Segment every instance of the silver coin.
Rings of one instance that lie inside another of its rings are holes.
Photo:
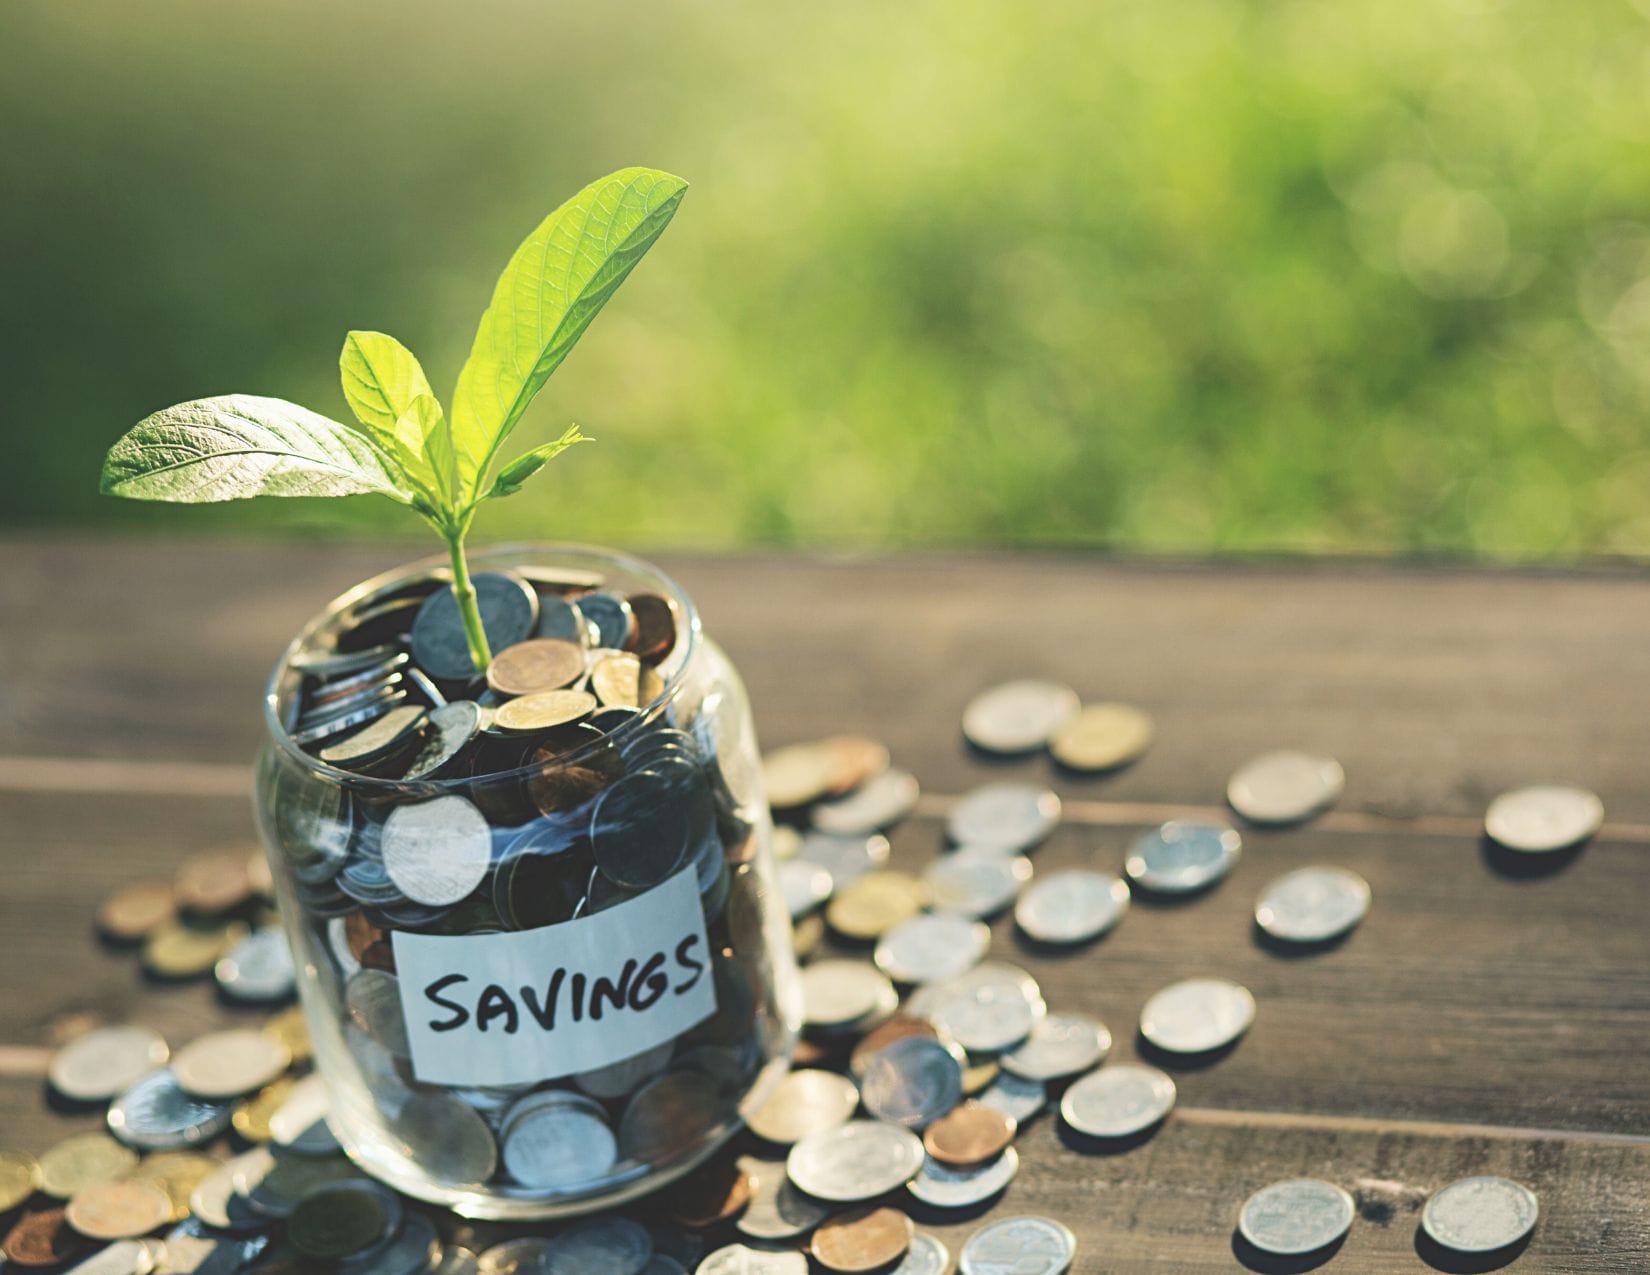
[[[1247,1031],[1255,1016],[1255,1000],[1246,988],[1221,978],[1197,978],[1179,981],[1151,996],[1142,1010],[1139,1029],[1148,1042],[1165,1051],[1187,1054],[1204,1053],[1227,1046]]]
[[[54,1090],[71,1101],[88,1103],[107,1101],[166,1063],[170,1052],[165,1040],[154,1031],[134,1025],[95,1028],[74,1039],[55,1053],[49,1065],[48,1077]]]
[[[716,1250],[704,1258],[697,1268],[696,1275],[807,1275],[808,1269],[807,1257],[793,1249],[760,1249],[737,1243]]]
[[[339,1275],[421,1275],[429,1269],[441,1252],[441,1243],[433,1221],[423,1213],[409,1212],[389,1244],[341,1262],[335,1268]]]
[[[1107,932],[1116,925],[1128,908],[1131,894],[1126,883],[1116,876],[1087,869],[1071,869],[1040,878],[1021,893],[1015,908],[1016,923],[1027,936],[1036,941],[1051,944],[1069,944],[1089,941]]]
[[[919,1231],[913,1237],[910,1247],[897,1264],[887,1270],[885,1275],[945,1275],[950,1269],[950,1252],[937,1238]]]
[[[951,853],[942,855],[929,864],[923,875],[929,887],[935,909],[981,919],[993,917],[1012,905],[1033,874],[1031,861],[1023,856],[1002,854],[993,850],[973,851],[960,847]]]
[[[466,798],[450,795],[394,807],[384,824],[381,837],[383,863],[391,881],[410,901],[433,906],[448,906],[460,902],[480,885],[492,861],[492,834],[486,817]]]
[[[909,815],[916,805],[920,792],[918,781],[907,771],[891,768],[872,777],[846,796],[819,803],[813,809],[811,819],[814,828],[827,833],[865,836],[887,829]]]
[[[478,1260],[478,1275],[549,1275],[546,1253],[550,1242],[546,1238],[526,1237],[508,1240],[490,1247],[480,1254]]]
[[[828,869],[809,860],[794,858],[777,863],[775,873],[777,884],[792,919],[797,920],[811,912],[827,900],[833,892],[833,879]]]
[[[1003,1070],[975,1099],[978,1104],[1001,1112],[1014,1118],[1017,1124],[1022,1125],[1042,1111],[1047,1104],[1047,1090],[1044,1082],[1023,1078]]]
[[[646,1228],[629,1218],[606,1216],[580,1222],[551,1238],[546,1250],[547,1266],[550,1272],[601,1272],[605,1275],[640,1275],[653,1253],[653,1242]]]
[[[1046,1011],[1046,1005],[1034,979],[1020,968],[1000,962],[984,962],[960,977],[934,986],[937,1003],[930,1016],[933,1022],[967,1050],[978,1053],[998,1053],[1023,1041]]]
[[[962,1099],[964,1059],[956,1049],[926,1036],[907,1036],[896,1040],[873,1054],[865,1065],[860,1080],[861,1097],[867,1110],[879,1119],[914,1128],[921,1128],[949,1112]]]
[[[811,832],[803,836],[796,858],[823,868],[831,875],[833,891],[840,890],[869,873],[886,865],[890,856],[890,844],[884,835],[846,836],[822,832]]]
[[[1331,867],[1306,867],[1287,873],[1270,883],[1255,907],[1255,922],[1271,937],[1289,942],[1308,943],[1326,942],[1347,933],[1363,919],[1370,907],[1371,891],[1365,879],[1349,870]]]
[[[960,1275],[1058,1275],[1067,1270],[1075,1255],[1077,1244],[1075,1234],[1061,1223],[1043,1217],[1021,1216],[996,1221],[975,1232],[964,1245],[960,1260]]]
[[[220,1231],[262,1230],[270,1226],[270,1219],[252,1210],[237,1186],[237,1180],[254,1184],[274,1166],[274,1159],[267,1148],[259,1147],[226,1161],[200,1181],[191,1192],[189,1206],[194,1218]]]
[[[1282,825],[1303,822],[1333,805],[1344,789],[1345,777],[1341,765],[1331,757],[1290,750],[1268,752],[1247,762],[1232,775],[1227,788],[1227,801],[1240,816],[1256,824]]]
[[[749,1156],[740,1158],[739,1167],[752,1177],[753,1187],[750,1201],[734,1222],[741,1235],[762,1241],[775,1242],[795,1239],[807,1233],[831,1215],[829,1207],[803,1194],[790,1180],[782,1163],[758,1160]]]
[[[395,1057],[405,1059],[410,1057],[410,1048],[400,998],[398,977],[383,970],[363,968],[349,979],[344,988],[345,1007],[351,1021],[372,1039],[384,1047]]]
[[[1490,804],[1485,816],[1485,831],[1496,843],[1509,850],[1526,853],[1550,853],[1575,846],[1598,832],[1603,820],[1603,805],[1596,795],[1584,789],[1561,786],[1534,786],[1503,793]]]
[[[872,1199],[905,1184],[921,1170],[925,1156],[921,1140],[906,1128],[878,1121],[857,1120],[806,1136],[792,1148],[786,1159],[787,1175],[799,1189],[818,1199],[841,1203]]]
[[[1005,854],[1018,854],[1041,843],[1059,823],[1061,800],[1052,790],[1037,785],[1003,781],[980,786],[962,798],[953,809],[947,821],[948,836],[952,842],[980,850],[990,849]]]
[[[818,960],[801,970],[804,1017],[807,1024],[828,1028],[861,1022],[874,1015],[891,1000],[897,1006],[898,996],[886,977],[868,964],[846,959]]]
[[[1226,876],[1241,855],[1241,838],[1235,830],[1225,825],[1187,820],[1178,820],[1165,823],[1137,838],[1125,863],[1125,871],[1133,883],[1154,892],[1168,894],[1186,894],[1208,888]]]
[[[1001,1057],[1002,1067],[1024,1078],[1044,1082],[1087,1071],[1099,1065],[1109,1051],[1112,1041],[1111,1033],[1099,1020],[1083,1014],[1050,1013],[1038,1021],[1025,1041]]]
[[[1004,683],[979,694],[965,707],[962,724],[965,737],[977,747],[994,753],[1011,754],[1027,752],[1046,746],[1051,736],[1075,716],[1081,707],[1076,691],[1057,683],[1036,679],[1024,679]]]
[[[949,1166],[927,1156],[921,1170],[907,1185],[907,1189],[914,1198],[933,1207],[945,1209],[957,1209],[975,1206],[1001,1193],[1017,1175],[1020,1161],[1017,1150],[1009,1145],[997,1157],[982,1164],[965,1167]]]
[[[1118,1063],[1097,1070],[1077,1080],[1067,1089],[1061,1101],[1060,1113],[1066,1124],[1078,1132],[1096,1138],[1124,1138],[1143,1132],[1165,1118],[1174,1105],[1177,1090],[1173,1080],[1158,1069],[1138,1064]]]
[[[161,1068],[149,1073],[115,1099],[107,1112],[107,1124],[111,1134],[129,1146],[148,1151],[177,1150],[207,1143],[227,1130],[232,1116],[232,1104],[196,1098],[185,1092],[171,1068]]]
[[[922,984],[957,977],[973,967],[985,954],[990,944],[990,929],[981,922],[950,913],[923,913],[904,921],[885,934],[875,947],[873,957],[875,964],[892,979],[907,984]]]
[[[272,1144],[301,1154],[316,1155],[336,1154],[341,1148],[328,1123],[330,1103],[323,1079],[319,1073],[312,1073],[297,1082],[281,1106],[270,1115],[269,1126]]]
[[[229,997],[240,1002],[267,1003],[286,999],[294,993],[296,975],[290,947],[283,931],[278,926],[266,926],[255,930],[216,963],[214,973],[217,985]]]
[[[433,697],[437,705],[428,715],[429,736],[415,753],[400,778],[405,781],[437,777],[465,748],[480,730],[482,714],[479,704],[470,700],[460,700],[450,703],[441,702],[438,691]],[[429,696],[435,688],[429,686],[424,693]]]
[[[605,1100],[617,1099],[634,1091],[643,1083],[663,1071],[668,1065],[674,1053],[675,1040],[668,1040],[660,1045],[604,1067],[575,1074],[571,1079],[580,1090],[594,1098]]]
[[[1255,1249],[1281,1256],[1296,1256],[1316,1252],[1341,1239],[1349,1231],[1355,1215],[1355,1201],[1347,1191],[1330,1183],[1313,1179],[1298,1179],[1271,1184],[1250,1196],[1240,1211],[1238,1231]]]
[[[428,713],[423,704],[403,704],[346,737],[330,744],[318,752],[321,760],[346,769],[364,769],[373,764],[383,762],[405,750],[410,751],[415,741],[421,737],[427,725]],[[383,685],[398,686],[401,679],[392,677]]]
[[[491,1178],[498,1165],[498,1150],[493,1133],[482,1116],[465,1103],[440,1093],[417,1093],[403,1105],[394,1123],[394,1133],[406,1146],[407,1156],[442,1184],[480,1184]]]
[[[291,733],[290,738],[295,745],[305,748],[336,737],[354,728],[366,725],[379,719],[406,700],[406,692],[389,685],[376,688],[358,703],[353,703],[346,709],[325,717],[303,719],[298,729]]]
[[[1434,1193],[1423,1207],[1421,1223],[1427,1234],[1441,1246],[1463,1253],[1485,1253],[1503,1249],[1525,1238],[1535,1226],[1539,1212],[1537,1197],[1526,1187],[1509,1179],[1493,1176],[1476,1176],[1457,1180]]]
[[[561,1099],[545,1101],[545,1095],[531,1095],[506,1115],[503,1125],[502,1158],[507,1173],[524,1187],[544,1189],[567,1188],[597,1181],[609,1174],[618,1157],[618,1142],[601,1109],[569,1093]]]

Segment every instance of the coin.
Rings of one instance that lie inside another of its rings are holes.
[[[575,1074],[572,1079],[580,1090],[592,1097],[603,1100],[617,1099],[632,1092],[644,1082],[663,1071],[674,1055],[675,1041],[667,1041],[662,1044],[601,1068]]]
[[[138,1165],[138,1156],[103,1133],[93,1132],[72,1136],[58,1143],[38,1158],[38,1187],[43,1194],[66,1200],[89,1186],[125,1178]]]
[[[1054,791],[1036,785],[1003,781],[977,787],[959,801],[948,818],[947,831],[952,842],[972,848],[991,849],[1006,854],[1017,854],[1036,846],[1052,832],[1060,819],[1061,803]]]
[[[669,1071],[647,1082],[632,1095],[621,1117],[619,1127],[620,1155],[648,1163],[665,1163],[703,1139],[725,1116],[726,1109],[715,1082],[706,1074],[690,1070]]]
[[[590,687],[602,705],[609,707],[644,707],[653,703],[663,692],[663,681],[656,670],[640,661],[636,656],[621,651],[611,653],[595,661],[590,669]]]
[[[1000,962],[984,962],[959,978],[925,988],[933,992],[935,1007],[931,1014],[936,1024],[970,1052],[998,1053],[1023,1041],[1039,1018],[1046,1014],[1046,1006],[1034,979],[1020,968]]]
[[[268,1139],[277,1147],[289,1148],[302,1154],[319,1155],[335,1154],[341,1149],[328,1123],[330,1104],[323,1077],[318,1073],[311,1073],[285,1090],[267,1117]]]
[[[481,709],[473,700],[458,700],[438,706],[429,712],[425,737],[400,776],[403,780],[416,780],[436,777],[442,774],[474,740],[481,728]]]
[[[1023,753],[1045,746],[1052,735],[1068,723],[1079,711],[1080,703],[1075,692],[1061,684],[1035,679],[1024,679],[1004,683],[979,694],[966,706],[963,716],[963,733],[972,744],[987,751],[1005,754]]]
[[[1019,1124],[1023,1124],[1043,1110],[1047,1103],[1046,1085],[1042,1082],[1017,1076],[1005,1071],[997,1074],[979,1094],[977,1100],[981,1105],[991,1107],[1013,1117]]]
[[[528,1237],[508,1240],[487,1248],[480,1256],[477,1263],[479,1275],[548,1275],[546,1251],[549,1243],[548,1239]]]
[[[308,1060],[312,1055],[312,1047],[302,1006],[294,1006],[267,1021],[262,1029],[270,1038],[286,1048],[295,1063]]]
[[[676,640],[676,619],[674,606],[664,597],[646,593],[630,595],[626,600],[634,618],[635,625],[630,648],[646,662],[657,664],[674,648]]]
[[[469,800],[453,794],[395,806],[384,823],[381,841],[384,870],[400,892],[414,902],[435,906],[453,905],[468,896],[481,882],[492,862],[492,833],[486,818]]]
[[[1003,1066],[1023,1078],[1045,1082],[1084,1072],[1098,1066],[1108,1053],[1112,1042],[1111,1032],[1100,1021],[1087,1015],[1070,1013],[1050,1013],[1037,1022],[1024,1042],[1001,1057]]]
[[[90,1239],[106,1241],[134,1238],[147,1234],[170,1220],[172,1208],[169,1197],[162,1189],[151,1183],[127,1180],[94,1184],[76,1193],[66,1207],[66,1221],[80,1234]]]
[[[833,776],[829,759],[818,743],[789,745],[767,754],[762,759],[764,791],[773,809],[790,809],[811,804],[825,795]]]
[[[394,1122],[394,1132],[406,1144],[408,1157],[439,1181],[450,1185],[484,1183],[498,1167],[499,1148],[485,1119],[468,1104],[440,1092],[418,1093],[405,1102]]]
[[[890,844],[885,836],[844,836],[819,832],[812,832],[804,836],[796,860],[825,868],[830,873],[833,889],[843,889],[873,871],[882,868],[889,860]]]
[[[837,1202],[855,1202],[872,1199],[907,1183],[922,1167],[924,1154],[921,1142],[909,1130],[879,1121],[857,1120],[807,1136],[792,1147],[786,1161],[787,1173],[799,1189],[819,1199]]]
[[[815,1260],[828,1269],[837,1272],[870,1272],[884,1269],[904,1254],[910,1246],[914,1235],[914,1225],[905,1214],[887,1205],[853,1210],[822,1223],[812,1236],[809,1248]]]
[[[923,1137],[925,1150],[930,1157],[952,1167],[976,1165],[995,1158],[1011,1143],[1017,1129],[1017,1121],[1000,1110],[973,1102],[964,1102],[928,1126]]]
[[[238,907],[249,899],[252,892],[250,879],[246,867],[247,856],[244,849],[195,855],[184,861],[174,879],[174,891],[177,902],[184,909],[205,915],[216,915]]]
[[[713,800],[695,763],[652,760],[646,769],[633,772],[606,789],[597,799],[590,816],[590,842],[598,868],[609,882],[633,890],[647,890],[671,877],[683,863],[689,849],[703,843],[714,819]]]
[[[1086,869],[1071,869],[1040,878],[1021,893],[1015,907],[1015,921],[1027,936],[1039,942],[1051,944],[1069,944],[1089,941],[1107,932],[1116,925],[1128,908],[1130,897],[1128,886],[1118,877]]]
[[[671,1216],[680,1224],[696,1229],[704,1229],[727,1221],[742,1211],[752,1198],[755,1183],[753,1177],[735,1162],[713,1161],[678,1184],[671,1190],[668,1200]]]
[[[179,1150],[209,1142],[230,1127],[231,1111],[227,1104],[190,1095],[182,1087],[172,1068],[161,1068],[146,1075],[115,1099],[106,1114],[109,1131],[127,1145],[144,1150]]]
[[[860,941],[876,939],[921,912],[928,902],[928,889],[920,879],[900,871],[882,870],[869,873],[845,886],[840,886],[826,908],[826,920],[835,931],[845,937]]]
[[[887,1275],[947,1275],[951,1267],[949,1250],[935,1237],[919,1232],[913,1236],[911,1246],[899,1263],[888,1270]]]
[[[1575,846],[1597,832],[1603,821],[1603,805],[1596,795],[1584,789],[1560,786],[1533,786],[1502,793],[1490,804],[1485,817],[1485,831],[1492,840],[1508,850],[1525,853],[1550,853]]]
[[[857,1022],[874,1014],[891,999],[897,1005],[897,995],[885,976],[862,962],[840,959],[815,961],[800,972],[805,1020],[812,1025],[834,1027]]]
[[[361,770],[410,747],[427,726],[428,710],[421,704],[401,704],[353,732],[331,742],[317,753],[321,760],[344,769]]]
[[[172,1070],[183,1089],[197,1098],[236,1098],[268,1084],[291,1064],[290,1053],[275,1040],[255,1029],[239,1028],[205,1034],[180,1049],[173,1060]]]
[[[273,1115],[286,1101],[298,1082],[290,1077],[281,1077],[233,1109],[232,1125],[237,1134],[248,1142],[257,1143],[268,1142],[271,1138],[270,1121]]]
[[[407,1212],[400,1229],[386,1245],[375,1246],[360,1254],[343,1260],[336,1267],[337,1275],[437,1275],[430,1269],[441,1253],[442,1245],[433,1221],[422,1212]]]
[[[1241,1208],[1238,1227],[1240,1234],[1259,1251],[1281,1256],[1297,1256],[1316,1252],[1338,1241],[1349,1231],[1356,1210],[1352,1196],[1342,1188],[1320,1180],[1302,1179],[1274,1183],[1251,1195]]]
[[[203,975],[212,969],[218,960],[249,932],[244,923],[200,928],[177,922],[167,922],[151,932],[144,944],[143,964],[152,974],[169,979],[181,979]]]
[[[963,1247],[959,1268],[962,1275],[1058,1275],[1067,1270],[1075,1255],[1077,1244],[1075,1235],[1061,1223],[1043,1217],[1021,1216],[992,1222],[972,1235]]]
[[[716,1250],[704,1258],[697,1268],[696,1275],[808,1275],[808,1262],[804,1255],[794,1250],[766,1250],[735,1243]]]
[[[813,1134],[842,1125],[850,1119],[859,1105],[859,1092],[853,1082],[840,1075],[822,1070],[803,1069],[790,1072],[781,1079],[764,1103],[747,1117],[747,1125],[759,1138],[781,1145],[793,1144]]]
[[[216,963],[213,972],[219,988],[231,999],[245,1003],[266,1003],[284,1000],[293,994],[295,987],[295,969],[286,936],[277,926],[264,926],[244,938]]]
[[[19,1267],[49,1267],[58,1265],[74,1254],[80,1247],[81,1240],[67,1225],[65,1210],[58,1208],[26,1213],[13,1225],[0,1248],[7,1260]]]
[[[831,896],[833,885],[829,870],[803,859],[789,859],[776,865],[775,878],[792,919],[796,920],[811,912]]]
[[[558,689],[537,692],[506,701],[494,710],[493,721],[498,730],[509,733],[530,733],[544,731],[577,722],[596,710],[597,704],[596,696],[584,691]]]
[[[1238,814],[1255,824],[1280,825],[1303,822],[1333,805],[1343,792],[1345,779],[1341,765],[1330,757],[1289,750],[1266,753],[1244,764],[1232,775],[1227,788],[1227,801]]]
[[[587,623],[595,629],[595,645],[602,648],[623,649],[632,639],[636,626],[634,614],[628,602],[614,594],[606,592],[593,592],[581,596],[572,604]]]
[[[1326,942],[1347,933],[1361,921],[1369,909],[1371,894],[1366,880],[1349,870],[1330,867],[1306,867],[1287,873],[1269,884],[1257,904],[1254,915],[1258,925],[1275,939],[1300,943]]]
[[[1248,1030],[1255,1016],[1255,1000],[1246,988],[1221,978],[1192,978],[1172,984],[1152,996],[1141,1011],[1140,1030],[1145,1039],[1157,1048],[1170,1052],[1186,1054],[1204,1053],[1229,1045]]]
[[[1539,1211],[1537,1197],[1527,1188],[1509,1179],[1493,1176],[1475,1176],[1458,1180],[1433,1193],[1422,1209],[1421,1224],[1426,1233],[1441,1246],[1463,1253],[1486,1253],[1506,1248],[1525,1238],[1535,1226]]]
[[[944,913],[925,913],[910,917],[886,932],[877,944],[873,958],[878,968],[897,982],[920,984],[953,978],[973,967],[984,955],[990,944],[990,930],[986,925],[963,916]]]
[[[1086,706],[1057,730],[1049,740],[1050,751],[1057,762],[1069,769],[1088,772],[1114,769],[1137,759],[1150,745],[1154,727],[1149,716],[1134,707],[1117,703],[1101,703]]]
[[[1021,890],[1032,879],[1033,870],[1029,859],[1018,855],[1006,855],[991,851],[980,853],[960,849],[937,857],[925,868],[924,879],[929,885],[934,908],[983,920],[994,916],[1013,904]]]
[[[527,1094],[511,1106],[500,1122],[501,1138],[500,1155],[505,1172],[526,1187],[552,1189],[601,1179],[617,1159],[617,1141],[600,1106],[588,1098],[561,1090]]]
[[[122,888],[104,900],[97,915],[97,927],[107,937],[121,943],[137,943],[175,916],[176,907],[172,887],[168,884],[153,882],[139,882]]]
[[[965,1060],[958,1049],[933,1038],[913,1034],[895,1041],[868,1057],[860,1081],[861,1096],[867,1110],[879,1119],[919,1129],[953,1109],[962,1098],[962,1073]]]
[[[971,1208],[1001,1193],[1016,1176],[1020,1162],[1017,1150],[1010,1144],[994,1159],[981,1164],[964,1167],[949,1166],[930,1156],[926,1158],[921,1171],[908,1183],[907,1188],[913,1197],[932,1207],[946,1209]]]
[[[33,1157],[18,1152],[0,1151],[0,1214],[8,1213],[31,1196],[38,1187],[40,1167]]]
[[[935,1040],[945,1040],[938,1029],[928,1019],[899,1014],[867,1032],[854,1045],[850,1059],[850,1071],[857,1078],[862,1077],[872,1057],[882,1049],[898,1040],[913,1036],[918,1036]],[[947,1040],[947,1044],[955,1045]]]
[[[1134,884],[1151,891],[1164,894],[1187,894],[1209,888],[1223,878],[1236,863],[1241,853],[1241,839],[1238,833],[1225,825],[1187,820],[1168,821],[1143,835],[1136,840],[1125,862],[1125,872]]]
[[[392,1219],[387,1202],[396,1200],[390,1193],[364,1181],[342,1181],[321,1186],[299,1201],[287,1221],[287,1238],[294,1248],[309,1257],[324,1261],[334,1261],[360,1253],[378,1243],[400,1225],[400,1203],[395,1204],[396,1216]]]
[[[1071,1128],[1090,1137],[1110,1139],[1129,1137],[1149,1129],[1167,1116],[1175,1101],[1177,1087],[1169,1076],[1155,1068],[1139,1064],[1117,1063],[1096,1070],[1074,1082],[1063,1095],[1060,1106],[1061,1116]]]
[[[882,831],[909,815],[917,803],[921,787],[915,777],[905,770],[890,769],[873,776],[846,795],[816,804],[811,813],[812,826],[820,831],[845,835],[868,835]]]
[[[190,1214],[190,1198],[195,1188],[219,1167],[217,1162],[197,1152],[171,1151],[153,1154],[144,1158],[128,1180],[147,1182],[159,1188],[168,1198],[170,1204],[169,1221],[178,1222]]]
[[[150,1275],[159,1268],[158,1264],[165,1249],[155,1240],[128,1239],[114,1242],[72,1267],[68,1275]]]
[[[580,1222],[552,1237],[546,1246],[545,1263],[550,1272],[602,1272],[606,1275],[640,1275],[652,1255],[653,1242],[645,1227],[630,1218],[607,1216],[593,1218]]]
[[[495,653],[486,673],[487,685],[500,695],[519,696],[568,687],[585,672],[585,659],[582,647],[578,643],[551,637],[542,637],[520,642]]]
[[[166,1061],[170,1053],[167,1044],[158,1034],[137,1025],[95,1028],[78,1037],[57,1051],[48,1067],[48,1078],[53,1088],[62,1096],[76,1102],[90,1103],[108,1100]]]
[[[442,588],[430,594],[419,607],[409,632],[412,654],[419,666],[433,678],[462,681],[477,673],[456,599],[450,588]],[[532,588],[516,576],[497,573],[479,573],[472,577],[475,600],[489,648],[499,652],[528,638],[536,626],[539,602]]]

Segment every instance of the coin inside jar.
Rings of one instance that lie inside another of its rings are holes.
[[[620,651],[610,653],[595,661],[590,670],[590,687],[602,705],[608,707],[644,707],[651,704],[663,692],[663,682],[657,671],[630,653]]]
[[[501,695],[520,696],[567,687],[585,672],[585,658],[582,648],[576,643],[555,638],[537,638],[517,643],[497,652],[487,670],[486,679],[488,686]]]
[[[632,594],[626,600],[634,620],[630,649],[641,658],[651,664],[657,664],[671,652],[676,643],[676,621],[674,608],[668,600],[657,594]]]
[[[995,1157],[1012,1142],[1017,1128],[1017,1122],[1006,1113],[974,1102],[965,1102],[930,1124],[922,1137],[927,1154],[947,1165],[966,1166],[982,1163]]]
[[[422,602],[411,625],[409,636],[414,660],[431,678],[459,681],[473,676],[477,671],[471,655],[468,638],[456,600],[450,588],[439,588]],[[529,638],[537,622],[539,604],[534,590],[516,575],[500,573],[476,573],[471,580],[475,600],[489,648],[498,652]]]
[[[855,1210],[824,1222],[814,1231],[809,1250],[817,1261],[831,1271],[860,1273],[883,1270],[908,1250],[914,1236],[914,1223],[903,1213],[886,1205]]]
[[[492,833],[486,817],[466,798],[450,794],[426,801],[396,805],[384,823],[381,842],[384,869],[405,898],[434,907],[456,904],[480,885],[491,863]]]

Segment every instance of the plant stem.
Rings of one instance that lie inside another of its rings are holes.
[[[491,661],[491,654],[468,569],[463,545],[464,531],[460,528],[444,534],[448,546],[453,575],[451,589],[457,603],[465,631],[472,660],[478,672],[485,671]]]

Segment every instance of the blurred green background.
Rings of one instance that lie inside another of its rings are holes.
[[[348,327],[382,328],[413,346],[446,396],[499,267],[536,220],[595,175],[635,162],[673,170],[694,183],[678,219],[540,397],[517,438],[538,443],[575,420],[594,438],[477,522],[478,539],[527,534],[657,547],[1098,544],[1153,551],[1441,552],[1519,558],[1650,552],[1650,0],[1336,0],[1059,0],[1013,5],[948,0],[604,4],[149,0],[7,0],[0,8],[0,347],[7,524],[419,533],[405,511],[369,498],[202,509],[130,506],[94,494],[101,451],[140,416],[180,399],[233,391],[284,396],[344,417],[334,361]]]

